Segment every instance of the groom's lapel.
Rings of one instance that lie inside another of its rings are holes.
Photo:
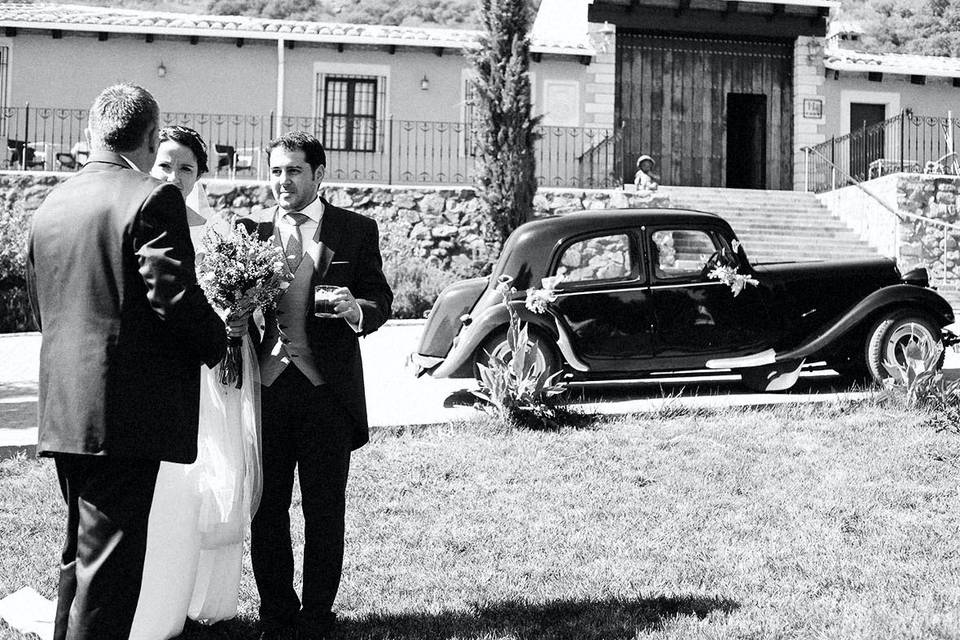
[[[324,211],[317,237],[317,255],[311,256],[316,266],[316,276],[320,281],[324,278],[336,252],[339,247],[342,233],[342,222],[338,210],[321,198],[324,207]]]

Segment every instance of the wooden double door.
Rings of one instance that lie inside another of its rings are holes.
[[[792,133],[793,129],[793,47],[791,42],[677,36],[640,33],[617,33],[617,115],[624,128],[622,133],[625,182],[632,182],[636,158],[643,153],[654,157],[662,183],[667,185],[781,189],[793,189]]]

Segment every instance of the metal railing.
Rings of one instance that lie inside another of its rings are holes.
[[[833,181],[844,186],[852,186],[878,204],[900,222],[908,220],[917,225],[927,225],[939,228],[941,258],[941,262],[931,275],[931,282],[937,280],[940,286],[955,289],[960,288],[960,274],[950,267],[947,248],[950,237],[960,245],[960,225],[910,213],[895,208],[861,183],[863,181],[845,171],[823,155],[814,147],[807,147],[804,151],[808,160],[815,159],[827,167],[834,176]],[[894,229],[894,235],[897,257],[899,257],[899,249],[900,233],[899,229]]]
[[[848,177],[863,181],[894,172],[960,173],[960,163],[954,150],[957,134],[960,130],[960,119],[916,115],[909,111],[904,111],[884,121],[870,126],[861,126],[848,134],[831,139],[809,148],[813,152],[805,166],[805,184],[808,191],[820,193],[848,185],[849,181],[840,180],[835,169],[841,169]]]
[[[472,185],[476,158],[469,125],[461,122],[412,121],[392,119],[359,122],[309,117],[237,114],[185,113],[162,113],[161,126],[178,124],[196,129],[209,145],[211,175],[264,180],[269,172],[264,150],[275,131],[305,130],[317,136],[327,147],[327,180],[359,183]],[[0,109],[0,143],[7,149],[0,166],[7,170],[66,171],[78,169],[90,153],[83,136],[87,121],[87,110],[27,106]],[[539,126],[535,151],[538,185],[556,187],[603,188],[620,186],[615,166],[617,138],[615,129]]]

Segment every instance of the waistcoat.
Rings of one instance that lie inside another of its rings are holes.
[[[305,253],[289,286],[279,299],[276,310],[267,316],[260,356],[261,384],[269,387],[291,362],[315,385],[324,383],[309,346],[306,328],[307,313],[313,313],[313,274],[316,264],[313,256]],[[314,236],[315,241],[319,241],[320,229],[319,225]],[[274,224],[276,242],[280,242],[279,232]]]

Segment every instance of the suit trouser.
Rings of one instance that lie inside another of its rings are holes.
[[[261,600],[260,617],[264,627],[299,624],[326,623],[332,619],[331,611],[339,586],[343,564],[345,497],[351,450],[351,421],[343,405],[328,385],[315,386],[291,364],[269,387],[261,387],[263,490],[259,508],[252,521],[251,550],[253,568]],[[303,587],[299,600],[293,586],[294,562],[289,517],[295,468],[299,474],[304,522]]]
[[[126,640],[133,620],[140,591],[146,547],[148,518],[160,462],[155,461],[99,456],[54,454],[61,491],[67,504],[67,531],[61,559],[58,599],[55,622],[54,640]]]

